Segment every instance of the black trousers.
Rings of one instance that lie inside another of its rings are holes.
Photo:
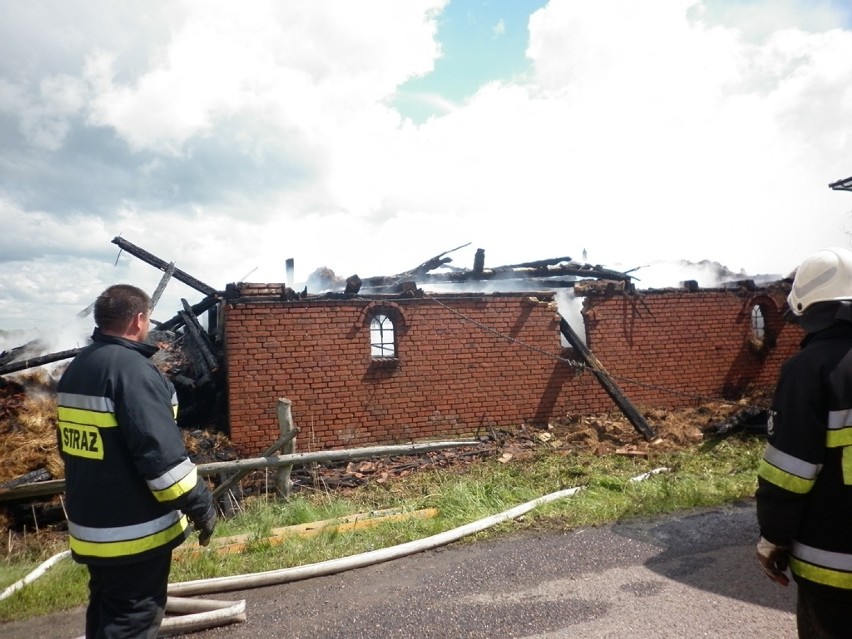
[[[89,573],[89,601],[86,614],[86,639],[155,639],[164,616],[171,559],[171,550],[138,563],[113,566],[87,566]]]
[[[848,597],[844,598],[835,596],[828,589],[821,591],[812,588],[804,587],[800,584],[798,588],[797,599],[797,622],[798,638],[803,639],[852,639],[852,602]]]

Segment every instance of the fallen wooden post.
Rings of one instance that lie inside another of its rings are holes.
[[[599,361],[586,346],[563,317],[560,322],[560,329],[573,348],[577,351],[609,395],[638,432],[642,434],[649,441],[657,438],[655,432],[638,411],[626,397],[612,379]]]

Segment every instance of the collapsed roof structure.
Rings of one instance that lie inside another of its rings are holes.
[[[496,267],[486,267],[484,249],[477,249],[471,269],[452,266],[450,254],[468,244],[443,252],[404,272],[386,276],[337,278],[330,269],[320,268],[310,275],[304,290],[296,291],[286,284],[259,284],[233,283],[220,290],[175,267],[174,262],[168,262],[119,236],[112,240],[118,247],[163,272],[163,276],[151,299],[155,303],[173,277],[198,292],[204,297],[194,305],[181,298],[182,308],[167,321],[155,321],[149,338],[162,348],[153,360],[172,380],[181,396],[179,425],[192,427],[211,426],[228,434],[227,409],[226,351],[220,319],[221,304],[257,300],[297,301],[302,300],[341,300],[387,295],[409,298],[423,297],[422,286],[437,291],[450,291],[478,286],[517,291],[543,291],[557,289],[573,289],[581,295],[589,289],[623,292],[631,296],[636,292],[633,271],[620,271],[566,257],[559,257]],[[591,371],[621,411],[648,441],[656,435],[564,317],[558,328],[586,369]],[[39,355],[40,343],[32,342],[0,354],[0,376],[71,358],[79,352],[80,348]],[[288,280],[292,284],[292,260],[287,260]],[[752,281],[739,281],[733,285],[754,288]],[[684,286],[688,291],[697,288],[697,282],[685,282]],[[206,323],[198,320],[206,313]],[[92,311],[90,306],[81,315]]]
[[[308,277],[306,287],[298,293],[285,284],[265,284],[267,294],[274,291],[286,300],[322,297],[333,298],[369,294],[392,293],[414,295],[419,285],[455,285],[482,282],[525,282],[541,289],[573,287],[586,280],[600,280],[616,283],[625,291],[634,287],[632,274],[577,261],[569,257],[560,257],[496,267],[484,267],[484,249],[477,249],[473,268],[450,267],[448,254],[469,245],[465,244],[440,254],[407,271],[395,275],[360,278],[357,274],[341,280],[329,269],[321,267]],[[213,383],[223,356],[218,345],[216,306],[222,301],[236,295],[236,285],[230,284],[219,290],[176,267],[174,262],[168,262],[117,235],[112,241],[118,247],[163,272],[163,276],[151,299],[155,305],[172,277],[205,296],[192,306],[185,299],[181,300],[183,308],[167,321],[151,320],[155,327],[152,338],[166,345],[179,339],[190,366],[172,376],[179,386],[198,388]],[[44,354],[44,344],[35,340],[0,353],[0,376],[74,357],[82,349],[78,348]],[[207,327],[203,327],[198,318],[207,312]],[[91,306],[81,311],[80,316],[91,313]],[[292,269],[292,260],[288,260],[288,270]],[[169,339],[169,333],[177,333],[176,337]],[[436,271],[442,267],[449,270]]]
[[[168,321],[154,321],[150,339],[161,346],[158,364],[190,401],[183,401],[179,423],[185,425],[202,420],[216,420],[211,411],[222,409],[224,360],[225,354],[218,326],[217,304],[240,295],[238,284],[228,284],[224,291],[218,290],[142,248],[119,236],[112,240],[118,247],[163,272],[163,276],[151,299],[155,305],[171,278],[176,279],[202,294],[204,298],[192,306],[182,298],[182,309]],[[394,275],[360,278],[357,274],[340,281],[328,268],[319,268],[309,277],[307,286],[299,293],[286,285],[262,285],[265,294],[279,295],[282,300],[349,297],[368,294],[385,294],[418,295],[418,285],[452,285],[498,282],[508,284],[521,282],[529,289],[569,288],[587,280],[606,281],[628,291],[634,288],[631,272],[622,272],[564,257],[560,257],[497,267],[485,267],[485,250],[477,249],[472,269],[449,266],[451,253],[470,244],[466,244],[437,255],[409,270]],[[0,353],[0,376],[74,357],[82,348],[37,355],[41,345],[37,340]],[[617,404],[647,438],[653,438],[653,432],[627,400],[567,323],[563,321],[562,332],[590,366]],[[208,312],[206,329],[198,319]],[[288,271],[292,270],[292,260],[287,260]],[[219,427],[227,432],[227,425],[219,423]],[[80,314],[91,312],[91,305]],[[316,288],[319,292],[311,293],[308,288]]]

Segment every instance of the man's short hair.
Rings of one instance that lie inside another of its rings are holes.
[[[103,330],[119,332],[123,331],[129,326],[132,319],[139,313],[148,313],[151,309],[151,300],[149,295],[144,291],[132,285],[119,284],[111,286],[98,296],[94,306],[94,320],[97,326]]]

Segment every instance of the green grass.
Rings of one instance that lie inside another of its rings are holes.
[[[420,472],[382,484],[371,484],[343,493],[304,489],[287,502],[258,498],[246,504],[242,513],[217,525],[216,537],[250,534],[252,540],[241,554],[221,555],[208,550],[198,556],[175,556],[170,582],[177,582],[250,573],[307,564],[351,555],[427,537],[499,513],[549,493],[581,485],[585,488],[572,497],[542,505],[519,519],[499,524],[456,543],[465,543],[524,529],[569,529],[592,526],[620,520],[719,505],[752,497],[756,486],[756,470],[766,442],[762,438],[734,437],[707,442],[696,448],[639,459],[615,455],[599,457],[589,453],[556,453],[543,448],[533,459],[502,464],[493,459],[476,462],[460,470],[449,469]],[[65,559],[37,580],[0,602],[0,621],[23,619],[84,604],[87,596],[85,568]],[[353,532],[324,531],[315,537],[291,539],[275,546],[265,541],[273,528],[395,507],[410,509],[438,508],[438,517],[388,522],[365,530]],[[0,565],[0,590],[17,581],[51,556],[64,549],[64,545],[39,546],[31,539],[25,552],[10,553]],[[670,469],[643,482],[630,482],[630,478],[660,466]]]

